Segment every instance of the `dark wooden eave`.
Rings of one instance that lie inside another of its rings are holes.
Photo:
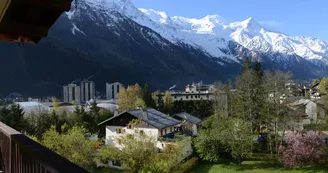
[[[39,42],[42,38],[47,36],[50,28],[56,21],[60,17],[63,12],[70,10],[72,0],[11,0],[11,2],[5,13],[5,14],[0,23],[0,40],[3,39],[13,39],[9,41],[36,43]]]

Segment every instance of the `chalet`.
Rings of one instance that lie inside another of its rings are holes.
[[[175,140],[164,140],[167,138],[172,138],[177,133],[181,131],[180,124],[181,126],[181,121],[175,119],[167,115],[152,108],[145,108],[147,109],[138,108],[138,109],[126,111],[119,114],[116,111],[115,116],[97,125],[104,127],[101,129],[105,129],[105,145],[108,145],[116,147],[121,150],[124,147],[120,145],[119,137],[128,134],[133,134],[137,132],[143,133],[155,138],[156,139],[156,145],[160,152],[165,149],[166,145],[170,145]],[[108,166],[117,168],[121,168],[121,163],[118,161],[109,161]],[[138,126],[132,127],[130,123],[134,120],[141,120]],[[189,156],[192,152],[191,145],[190,146],[186,146],[187,150],[186,151]]]
[[[181,113],[176,114],[172,117],[174,118],[181,121],[181,126],[183,131],[188,131],[192,132],[193,137],[194,136],[198,135],[197,129],[199,124],[203,121],[202,120],[185,112],[183,112]]]
[[[295,130],[303,130],[303,125],[312,124],[323,123],[326,116],[327,111],[324,107],[320,100],[318,101],[314,101],[306,99],[300,99],[288,104],[288,107],[294,110],[294,114],[291,114],[299,117],[303,117],[297,121],[299,122],[295,122],[294,120],[294,124],[297,124],[298,128]]]

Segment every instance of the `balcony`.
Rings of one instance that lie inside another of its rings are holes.
[[[87,171],[64,158],[52,151],[46,148],[22,134],[13,129],[6,125],[1,122],[0,123],[0,172],[9,173],[87,173]]]

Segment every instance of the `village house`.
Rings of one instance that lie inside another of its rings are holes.
[[[155,138],[156,140],[156,147],[160,150],[158,151],[163,151],[167,145],[170,145],[175,142],[174,139],[174,135],[181,132],[182,134],[181,121],[180,121],[169,116],[152,108],[147,108],[145,109],[140,108],[133,110],[129,110],[119,114],[115,110],[115,116],[99,124],[99,126],[104,127],[105,131],[105,145],[113,146],[119,149],[123,148],[119,141],[119,137],[127,134],[142,133]],[[108,166],[116,168],[121,168],[121,163],[118,161],[109,161]],[[188,156],[192,153],[191,143],[190,145],[186,145],[184,151],[186,151],[185,155]],[[141,120],[138,126],[132,127],[131,124],[135,120]],[[165,140],[169,138],[171,140]]]
[[[300,99],[288,104],[288,107],[292,109],[295,112],[293,113],[294,117],[298,117],[299,118],[295,119],[289,123],[290,127],[290,130],[302,130],[304,129],[304,125],[325,123],[324,117],[325,119],[327,111],[324,107],[323,105],[320,101],[314,101],[306,99]]]
[[[185,112],[181,112],[183,113],[180,113],[173,115],[173,119],[174,118],[181,121],[181,125],[184,131],[190,131],[194,137],[198,135],[198,130],[197,132],[198,126],[198,125],[203,121],[198,118],[191,115]]]

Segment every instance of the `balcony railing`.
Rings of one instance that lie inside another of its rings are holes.
[[[6,125],[0,122],[0,170],[4,173],[87,173],[87,171],[71,162],[27,137]]]

